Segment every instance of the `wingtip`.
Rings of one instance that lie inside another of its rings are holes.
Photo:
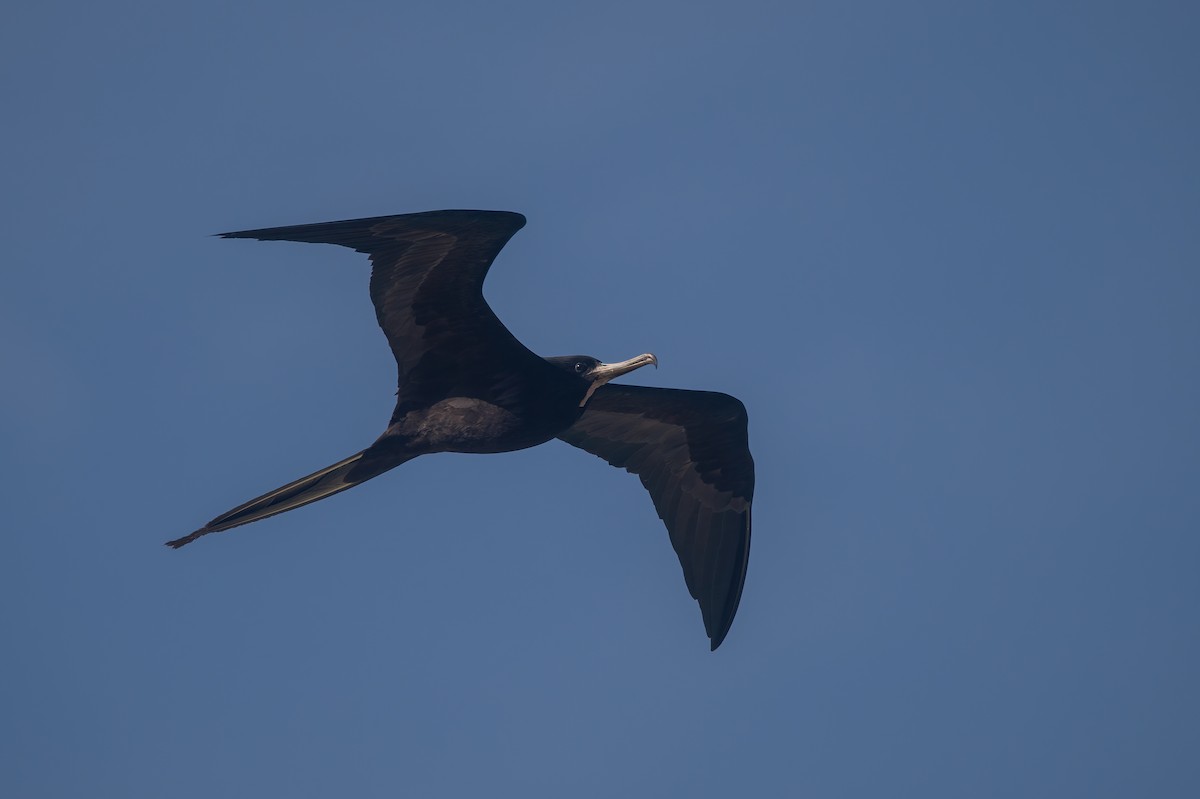
[[[173,549],[178,549],[195,540],[210,531],[206,528],[202,528],[193,532],[186,536],[166,542],[164,545]]]
[[[221,232],[212,234],[212,237],[226,239],[248,239],[267,240],[271,237],[265,234],[286,230],[284,228],[262,228],[258,229],[253,229]],[[294,227],[306,227],[304,226],[291,226]]]

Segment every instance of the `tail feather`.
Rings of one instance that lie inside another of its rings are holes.
[[[236,507],[214,518],[203,527],[184,537],[167,542],[167,546],[177,549],[207,534],[226,530],[295,509],[328,497],[364,482],[404,462],[411,458],[395,455],[386,458],[370,457],[364,461],[364,456],[375,454],[369,449],[355,454],[339,462],[287,484]]]

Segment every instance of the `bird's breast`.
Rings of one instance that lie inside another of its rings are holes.
[[[562,426],[558,421],[539,415],[523,415],[486,400],[464,397],[451,397],[437,402],[426,408],[410,410],[389,428],[388,435],[402,437],[408,449],[425,452],[499,453],[523,449],[543,443],[556,436]]]

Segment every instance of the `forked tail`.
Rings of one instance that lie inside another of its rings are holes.
[[[372,447],[307,476],[294,481],[236,507],[214,518],[203,527],[184,537],[167,542],[167,546],[177,549],[207,534],[226,530],[295,509],[335,494],[362,483],[409,460],[412,456],[381,452]]]

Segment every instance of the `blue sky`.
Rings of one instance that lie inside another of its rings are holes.
[[[6,795],[26,797],[399,796],[1195,796],[1197,780],[1200,564],[1200,122],[1196,10],[1183,3],[427,3],[45,3],[14,7],[0,30],[0,242],[6,286],[0,294],[0,458],[5,516],[0,574],[0,767]],[[559,442],[512,455],[426,457],[327,502],[172,551],[160,545],[247,498],[355,452],[381,432],[391,410],[395,367],[370,310],[365,259],[339,248],[215,240],[218,231],[454,207],[518,210],[530,219],[493,268],[486,296],[512,331],[538,353],[622,358],[653,350],[662,366],[629,382],[728,391],[746,402],[758,472],[754,546],[741,610],[724,647],[712,655],[666,536],[637,480]]]

